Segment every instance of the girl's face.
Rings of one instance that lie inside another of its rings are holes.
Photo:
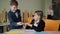
[[[36,12],[34,15],[34,20],[36,21],[40,19],[40,15],[39,17]]]
[[[17,10],[17,6],[13,5],[11,6],[10,6],[12,11],[15,12]]]

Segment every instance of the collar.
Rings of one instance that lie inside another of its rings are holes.
[[[16,11],[14,11],[11,9],[10,8],[11,12],[16,13]]]
[[[37,20],[37,21],[34,22],[37,23],[41,20]]]

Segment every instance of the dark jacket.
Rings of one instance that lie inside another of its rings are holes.
[[[22,28],[22,25],[20,26],[17,25],[17,22],[21,22],[22,21],[21,18],[20,10],[18,9],[17,8],[16,12],[18,15],[18,19],[15,14],[15,13],[10,10],[8,13],[8,18],[10,22],[10,29],[17,29]]]
[[[26,29],[31,29],[29,28],[33,29],[38,32],[44,31],[45,23],[43,20],[40,20],[37,27],[35,26],[34,25],[34,20],[32,20],[31,25],[32,23],[32,27],[27,26]]]

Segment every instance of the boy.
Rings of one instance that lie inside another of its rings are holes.
[[[22,24],[20,11],[18,8],[18,2],[15,0],[11,0],[10,5],[10,11],[8,13],[8,18],[10,22],[10,29],[21,29],[22,28]]]

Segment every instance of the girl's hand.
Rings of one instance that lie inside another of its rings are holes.
[[[32,26],[32,24],[26,23],[26,25],[30,26],[31,28]]]

